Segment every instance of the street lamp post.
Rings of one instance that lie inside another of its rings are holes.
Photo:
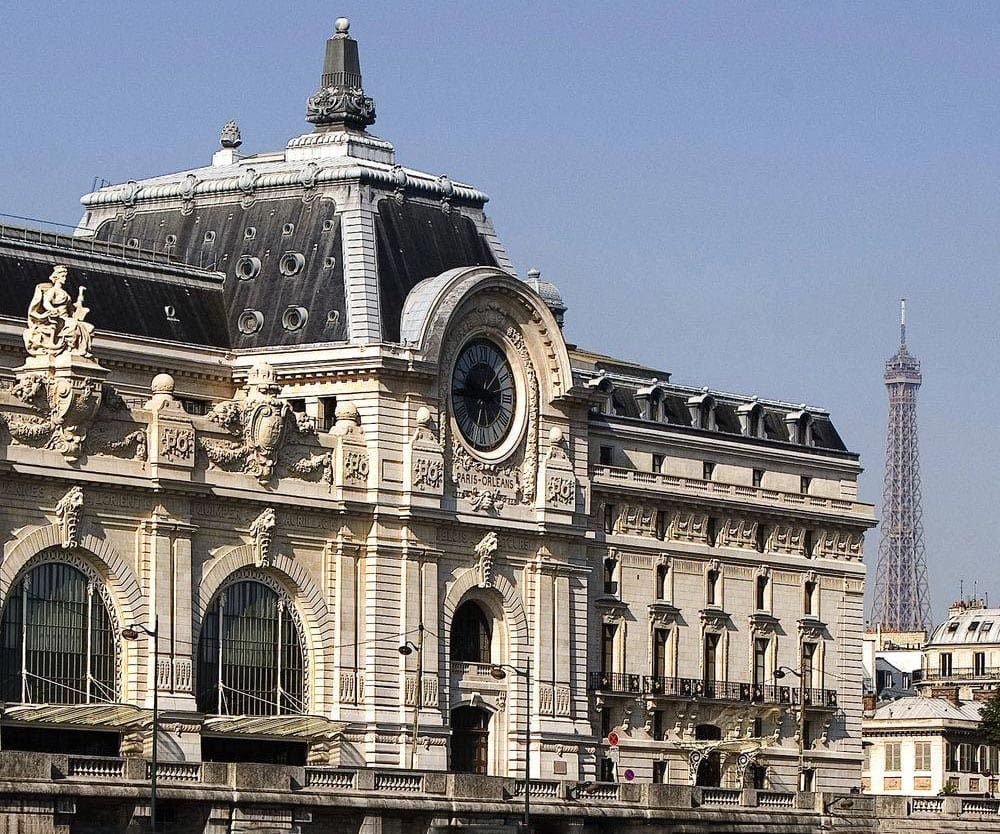
[[[804,752],[805,717],[805,706],[804,677],[802,671],[798,671],[786,666],[779,666],[774,673],[775,679],[783,679],[787,673],[796,676],[800,682],[799,706],[798,751],[798,791],[804,790],[805,759]]]
[[[419,720],[419,714],[422,704],[422,656],[424,627],[422,621],[418,627],[418,637],[416,645],[409,640],[399,647],[399,654],[407,656],[415,651],[417,655],[417,659],[412,734],[409,761],[410,770],[415,769],[415,759],[418,740]]]
[[[510,671],[517,676],[525,678],[526,696],[526,740],[525,763],[524,806],[522,829],[524,834],[530,834],[530,772],[531,740],[531,680],[530,676],[531,668],[530,654],[526,660],[526,668],[521,670],[509,664],[494,664],[491,669],[491,676],[496,679],[501,680],[506,677],[506,671]]]
[[[142,624],[121,630],[121,634],[124,639],[130,640],[137,640],[141,631],[153,639],[153,671],[152,676],[153,698],[152,755],[150,809],[150,827],[153,834],[157,832],[156,817],[158,745],[159,720],[158,707],[158,647],[159,631],[157,614],[154,618],[154,625],[152,630]]]

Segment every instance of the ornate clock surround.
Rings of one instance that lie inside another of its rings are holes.
[[[518,317],[500,300],[481,301],[450,326],[445,349],[441,352],[439,384],[440,439],[446,455],[446,466],[456,497],[469,501],[475,509],[498,512],[509,505],[534,503],[536,491],[540,397],[537,372]],[[498,448],[498,453],[484,455],[465,441],[456,423],[451,398],[451,382],[454,365],[463,347],[476,338],[486,339],[502,349],[515,377],[518,394],[518,411],[508,437]]]

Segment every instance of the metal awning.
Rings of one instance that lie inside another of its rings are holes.
[[[96,704],[18,704],[4,708],[1,716],[3,721],[49,724],[64,726],[97,727],[113,729],[128,729],[147,728],[152,725],[152,711],[128,704],[108,703]]]
[[[340,722],[313,715],[280,715],[276,716],[211,716],[204,719],[203,732],[222,735],[244,735],[262,737],[294,739],[304,741],[319,739],[327,739],[339,734],[348,726],[348,722]]]

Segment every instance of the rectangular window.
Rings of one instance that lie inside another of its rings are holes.
[[[802,643],[802,662],[801,666],[802,682],[803,689],[811,689],[815,688],[814,662],[817,645],[814,643]]]
[[[665,731],[664,712],[663,710],[655,710],[653,713],[653,738],[656,740],[664,740]]]
[[[718,605],[718,592],[719,572],[713,569],[708,571],[706,575],[706,604],[710,606]]]
[[[653,775],[652,779],[653,783],[660,784],[667,782],[667,761],[653,761]]]
[[[663,469],[664,455],[660,454],[652,454],[652,473],[661,473]]]
[[[764,475],[764,469],[752,469],[752,487],[761,489]]]
[[[816,583],[808,580],[803,587],[803,612],[805,616],[815,616],[817,613],[815,603]]]
[[[705,635],[704,646],[704,682],[707,688],[715,683],[717,679],[717,658],[720,635],[711,633]]]
[[[941,677],[950,677],[952,674],[952,654],[947,652],[939,654],[939,672]]]
[[[599,781],[604,782],[614,782],[614,761],[609,758],[600,758],[599,777]]]
[[[810,489],[812,479],[808,476],[800,476],[800,492],[803,494],[808,494]]]
[[[612,534],[614,531],[614,527],[616,519],[616,509],[615,504],[605,503],[604,508],[604,530],[605,534]]]
[[[901,769],[901,742],[887,742],[885,745],[885,770],[888,772],[899,772]]]
[[[754,646],[753,684],[756,686],[764,686],[768,680],[767,669],[767,657],[769,645],[769,640],[766,638],[755,638]]]
[[[973,669],[974,675],[980,677],[986,675],[986,656],[985,652],[974,652],[973,657]]]
[[[715,547],[718,537],[718,519],[714,517],[709,517],[708,519],[706,532],[708,545]]]
[[[607,737],[610,733],[612,729],[611,713],[611,709],[607,707],[603,707],[600,712],[601,722],[601,735],[602,739]]]
[[[618,584],[617,580],[618,566],[617,560],[611,557],[604,559],[604,593],[607,595],[618,595]]]
[[[755,717],[753,725],[753,736],[756,738],[763,738],[764,734],[764,720],[760,717]]]
[[[974,771],[972,759],[972,745],[968,743],[961,743],[958,748],[958,753],[959,757],[958,768],[959,772],[966,773]]]
[[[602,632],[602,640],[601,669],[602,675],[607,675],[612,673],[614,669],[614,646],[617,629],[617,626],[613,624],[604,624]]]
[[[613,462],[613,446],[605,446],[601,445],[599,451],[599,461],[600,465],[611,466]]]
[[[653,634],[653,644],[652,675],[656,678],[668,677],[668,652],[669,630],[660,628],[655,628]]]
[[[661,564],[656,566],[655,575],[655,598],[662,601],[667,599],[668,573],[669,569],[668,565]]]
[[[930,771],[931,767],[931,743],[926,741],[917,741],[914,745],[914,769],[917,771]]]
[[[713,476],[715,467],[715,463],[707,461],[703,463],[703,480],[709,481],[713,479]]]
[[[767,610],[767,601],[768,579],[766,576],[759,576],[756,580],[756,595],[755,606],[757,611],[763,611]]]
[[[667,512],[659,509],[656,514],[655,528],[655,532],[657,539],[664,540],[667,534],[668,522],[669,517]]]

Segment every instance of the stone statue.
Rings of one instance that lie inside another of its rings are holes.
[[[89,309],[83,305],[84,286],[80,287],[76,301],[71,310],[71,298],[64,285],[67,275],[66,266],[58,265],[53,270],[48,281],[37,285],[28,310],[28,325],[23,335],[25,346],[29,355],[54,357],[67,353],[83,357],[91,357],[93,325],[85,321]]]

